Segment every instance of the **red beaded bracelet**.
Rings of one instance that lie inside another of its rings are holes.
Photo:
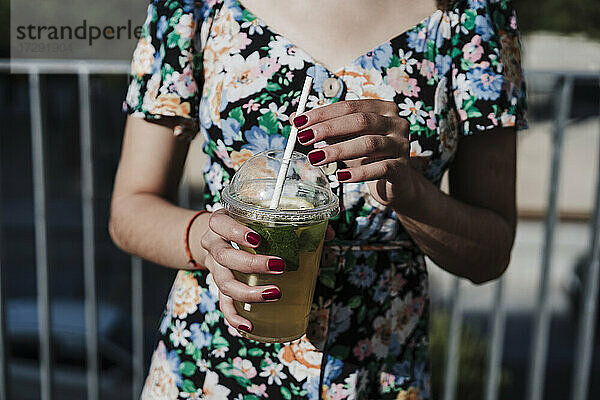
[[[189,242],[189,235],[192,225],[196,218],[202,214],[210,212],[206,210],[202,210],[193,215],[189,221],[186,228],[185,233],[185,250],[188,258],[188,262],[191,266],[196,269],[205,269],[205,267],[197,263],[192,254],[190,249]]]

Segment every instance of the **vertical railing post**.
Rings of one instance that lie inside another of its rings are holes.
[[[8,396],[9,390],[7,386],[8,382],[7,375],[7,350],[6,331],[5,329],[6,325],[5,289],[5,277],[3,267],[3,255],[2,246],[3,242],[2,215],[2,182],[0,178],[0,400],[8,400]],[[2,164],[2,159],[0,156],[0,176],[1,178]]]
[[[143,285],[143,262],[139,257],[131,256],[131,292],[132,352],[132,400],[138,400],[144,383],[144,328]],[[129,76],[127,76],[127,81],[129,84]]]
[[[495,285],[494,298],[492,308],[492,313],[490,317],[491,321],[491,337],[488,352],[488,357],[487,376],[485,386],[485,400],[498,400],[499,385],[501,374],[502,355],[504,338],[505,322],[504,293],[504,278],[500,278]]]
[[[547,350],[549,338],[550,316],[550,302],[548,301],[555,225],[557,216],[558,185],[561,161],[561,154],[565,128],[570,111],[573,87],[573,76],[561,76],[559,81],[560,87],[555,96],[555,120],[553,125],[551,170],[549,186],[548,203],[545,224],[544,246],[542,255],[541,274],[537,298],[534,326],[531,344],[531,350],[528,381],[527,386],[527,400],[542,400],[544,385],[544,377],[547,358]]]
[[[448,346],[446,358],[443,400],[454,400],[456,396],[457,381],[459,364],[459,358],[460,336],[462,320],[462,309],[461,300],[460,279],[454,276],[451,297],[451,306],[448,335]]]
[[[583,290],[581,299],[582,309],[579,322],[576,352],[575,351],[572,391],[572,400],[585,400],[588,392],[590,370],[593,352],[595,331],[600,273],[600,151],[599,154],[597,173],[596,194],[593,218],[591,226],[590,258],[590,263],[586,274],[584,274],[583,285]]]
[[[29,71],[29,90],[30,106],[32,153],[34,212],[37,296],[39,340],[40,376],[40,384],[41,400],[51,400],[52,396],[51,355],[50,305],[47,242],[46,188],[45,175],[45,163],[42,126],[41,98],[39,73],[35,68]]]
[[[132,312],[132,371],[133,375],[132,384],[132,396],[133,400],[138,400],[142,388],[144,376],[144,357],[143,352],[144,348],[143,305],[143,281],[142,268],[143,264],[141,259],[137,257],[131,257],[131,290]]]
[[[191,194],[191,190],[189,178],[184,169],[184,173],[178,188],[178,202],[179,206],[186,208],[190,208]]]
[[[98,349],[97,304],[95,272],[95,245],[94,222],[94,187],[91,121],[90,80],[88,71],[82,67],[78,72],[79,104],[80,132],[81,195],[82,205],[82,224],[85,307],[87,374],[87,400],[99,400],[99,370]]]

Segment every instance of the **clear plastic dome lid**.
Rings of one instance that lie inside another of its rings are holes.
[[[269,150],[257,154],[246,161],[235,174],[227,186],[223,189],[221,199],[222,204],[230,213],[244,218],[268,222],[293,223],[326,220],[336,215],[339,211],[338,199],[331,191],[328,179],[321,169],[312,165],[304,154],[297,152],[293,152],[278,208],[273,210],[269,208],[283,156],[283,150]]]

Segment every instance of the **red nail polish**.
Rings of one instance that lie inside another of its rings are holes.
[[[259,235],[253,232],[248,232],[246,235],[246,239],[248,243],[255,246],[259,244],[261,239]]]
[[[309,161],[313,164],[315,164],[324,160],[325,158],[325,152],[321,150],[317,150],[308,154]]]
[[[244,325],[240,325],[238,326],[238,330],[239,330],[249,333],[251,332],[251,330],[248,326]]]
[[[271,289],[267,289],[262,292],[262,296],[264,300],[276,300],[281,298],[281,292],[276,288],[269,288]]]
[[[269,259],[267,263],[268,269],[271,271],[280,272],[284,271],[285,267],[285,263],[283,260],[279,259]]]
[[[298,128],[306,124],[308,120],[307,116],[303,115],[301,115],[296,117],[295,117],[293,121],[294,125]]]
[[[312,129],[308,129],[303,131],[302,131],[297,134],[297,139],[298,137],[299,142],[303,144],[313,139],[314,139],[314,134]]]
[[[338,181],[342,181],[349,180],[351,177],[351,173],[348,171],[340,171],[338,172],[337,173],[337,177]]]

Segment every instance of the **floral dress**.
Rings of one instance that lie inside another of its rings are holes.
[[[180,121],[176,134],[200,132],[208,160],[204,168],[206,209],[218,209],[221,189],[245,160],[263,150],[284,148],[290,131],[289,114],[295,110],[305,75],[315,78],[306,109],[351,99],[377,98],[396,102],[400,115],[410,121],[410,162],[436,186],[450,164],[463,135],[482,134],[496,127],[522,128],[525,124],[525,100],[516,17],[510,0],[459,0],[336,71],[329,70],[251,13],[238,0],[153,0],[132,63],[132,78],[125,105],[130,114],[152,120],[169,117]],[[224,319],[218,304],[217,288],[208,270],[178,272],[159,326],[159,335],[141,399],[175,399],[426,399],[430,398],[428,363],[428,278],[423,253],[404,230],[393,210],[380,205],[370,195],[366,183],[339,183],[334,172],[344,166],[335,163],[323,167],[343,209],[333,223],[337,238],[325,248],[306,336],[286,344],[265,344],[242,338]]]

